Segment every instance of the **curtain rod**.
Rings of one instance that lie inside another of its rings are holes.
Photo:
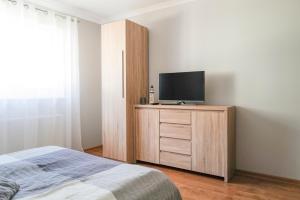
[[[24,3],[24,7],[28,8],[29,6],[29,4],[33,5],[34,6],[36,7],[34,9],[37,11],[43,12],[47,14],[49,13],[49,10],[45,8],[37,8],[42,6],[40,6],[35,4],[33,4],[31,3]],[[70,16],[72,18],[76,18],[78,23],[80,23],[80,21],[77,17],[62,13],[55,11],[54,11],[56,16],[66,19],[67,16]],[[18,4],[17,3],[17,1],[15,0],[6,0],[12,3],[14,5]],[[70,19],[73,21],[74,21],[74,19]]]

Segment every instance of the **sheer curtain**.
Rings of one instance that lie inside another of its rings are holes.
[[[11,1],[7,0],[0,0],[0,153],[5,153],[35,147],[50,145],[57,145],[82,150],[81,145],[79,87],[78,44],[77,19],[72,17],[59,15],[54,12],[42,10],[33,5],[24,3],[22,0]]]

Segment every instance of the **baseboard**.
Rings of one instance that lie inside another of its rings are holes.
[[[235,175],[243,176],[257,179],[270,181],[274,182],[283,183],[287,184],[298,185],[300,186],[300,180],[287,178],[277,176],[269,175],[264,174],[260,173],[251,172],[243,170],[235,170]]]
[[[84,151],[88,151],[100,148],[102,148],[102,145],[100,145],[98,146],[85,149],[84,150]]]

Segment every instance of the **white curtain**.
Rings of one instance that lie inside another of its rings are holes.
[[[0,0],[0,154],[36,147],[50,145],[57,145],[82,150],[81,141],[79,86],[78,45],[77,19],[69,16],[63,16],[49,10],[45,11],[30,4],[26,4],[21,0],[12,1],[4,0]]]

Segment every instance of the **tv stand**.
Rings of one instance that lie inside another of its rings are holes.
[[[230,106],[189,105],[135,105],[135,138],[136,160],[174,167],[187,170],[223,177],[226,182],[233,176],[235,165],[235,108]]]

